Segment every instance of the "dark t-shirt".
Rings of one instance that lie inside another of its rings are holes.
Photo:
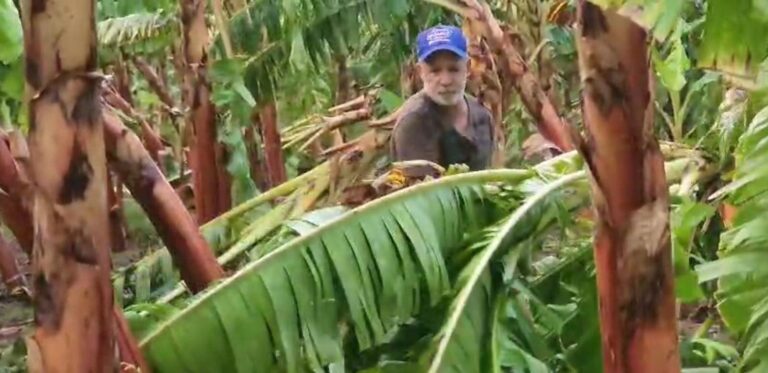
[[[394,161],[417,160],[428,160],[446,168],[452,164],[466,164],[472,170],[480,170],[489,167],[493,149],[493,128],[491,113],[472,97],[465,96],[468,107],[468,116],[467,137],[456,130],[450,117],[443,112],[442,108],[421,91],[409,98],[404,105],[403,110],[394,128],[390,145],[390,154]],[[408,175],[418,177],[426,174],[436,174],[430,167],[408,168]]]

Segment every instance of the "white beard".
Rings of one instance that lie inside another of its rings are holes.
[[[457,93],[450,95],[442,95],[435,93],[429,92],[429,90],[426,90],[428,96],[437,104],[443,106],[450,106],[457,105],[463,98],[465,93],[466,81],[458,88]]]
[[[455,94],[446,96],[447,95],[430,94],[429,97],[437,104],[443,106],[452,106],[458,104],[463,96],[463,92]]]

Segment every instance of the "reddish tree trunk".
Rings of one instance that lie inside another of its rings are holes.
[[[0,187],[6,193],[0,193],[0,215],[3,221],[13,233],[23,250],[29,255],[31,254],[34,240],[34,234],[31,215],[28,209],[23,203],[24,197],[22,193],[23,186],[19,178],[17,166],[7,142],[7,137],[4,133],[0,133]]]
[[[128,101],[113,91],[107,90],[104,95],[107,103],[112,106],[118,109],[135,121],[139,123],[141,127],[142,138],[149,153],[162,170],[162,163],[160,157],[160,153],[164,148],[162,140],[160,136],[144,118],[138,114]]]
[[[113,311],[113,321],[116,332],[116,342],[120,360],[124,367],[120,372],[131,373],[135,372],[146,373],[151,373],[150,368],[145,359],[135,339],[131,333],[130,327],[122,312],[116,308]]]
[[[150,87],[165,105],[171,108],[176,107],[175,103],[162,80],[151,66],[141,57],[134,57],[134,64],[148,83]]]
[[[13,292],[17,289],[26,288],[26,283],[25,278],[21,272],[20,272],[14,251],[7,241],[2,237],[0,235],[0,278],[7,289],[11,292]]]
[[[582,140],[578,147],[587,162],[592,176],[593,198],[597,219],[597,229],[594,242],[604,367],[606,373],[658,372],[663,373],[680,372],[673,274],[671,260],[667,185],[663,157],[653,131],[653,89],[647,51],[647,37],[644,30],[626,18],[581,0],[578,11],[578,35],[579,65],[583,87],[583,113],[589,142]]]
[[[165,148],[160,137],[154,129],[149,124],[146,120],[141,120],[141,130],[142,138],[146,148],[149,153],[151,157],[162,171],[163,169],[162,164],[161,153]]]
[[[335,104],[338,105],[342,104],[352,99],[352,77],[351,73],[347,67],[346,57],[342,55],[337,55],[335,59],[337,67],[337,83],[335,95]],[[345,140],[341,129],[337,129],[331,132],[332,142],[332,147],[338,146],[344,143]]]
[[[274,187],[286,181],[286,175],[282,152],[281,140],[278,128],[277,119],[277,112],[275,102],[271,101],[262,108],[260,115],[260,119],[265,158],[267,173],[267,177],[270,187]]]
[[[244,138],[249,161],[250,176],[257,188],[262,191],[266,190],[268,183],[265,177],[264,165],[259,154],[259,149],[254,127],[258,127],[258,111],[254,111],[254,126],[246,127],[244,131]]]
[[[107,145],[107,154],[110,164],[119,174],[131,193],[147,214],[172,256],[182,278],[193,293],[201,291],[212,281],[222,278],[223,272],[207,243],[199,232],[197,226],[185,208],[179,197],[149,156],[136,135],[124,126],[116,116],[104,113],[105,141]]]
[[[230,208],[229,187],[231,181],[226,169],[226,155],[223,146],[217,142],[215,114],[216,109],[211,101],[211,88],[207,76],[207,62],[208,30],[205,20],[206,2],[197,0],[180,0],[182,12],[181,17],[183,29],[183,50],[185,58],[185,103],[190,112],[188,123],[193,130],[192,142],[190,146],[192,159],[190,163],[193,173],[197,219],[197,224],[204,224]]]

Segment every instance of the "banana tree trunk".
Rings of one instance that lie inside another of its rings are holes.
[[[244,130],[244,139],[249,161],[250,176],[257,188],[262,191],[267,190],[267,184],[265,166],[259,153],[259,149],[258,142],[256,138],[256,131],[254,128],[259,125],[258,115],[258,111],[255,110],[252,116],[254,119],[254,125],[246,127]]]
[[[137,56],[133,58],[134,64],[147,82],[150,88],[160,99],[162,103],[171,108],[175,108],[176,105],[172,97],[168,91],[163,81],[149,64],[142,58]]]
[[[283,160],[281,140],[277,122],[277,113],[275,101],[272,100],[261,109],[260,118],[261,127],[267,173],[267,178],[269,182],[269,187],[274,187],[281,184],[286,181],[286,175],[285,166]]]
[[[337,67],[337,82],[334,101],[336,105],[342,104],[352,99],[352,76],[347,66],[347,60],[345,56],[341,55],[336,55],[334,59]],[[344,143],[345,140],[341,129],[337,129],[331,132],[332,142],[332,146],[338,146]]]
[[[185,65],[186,89],[185,103],[190,112],[189,123],[193,132],[191,148],[192,159],[190,163],[193,173],[196,209],[198,224],[202,224],[214,218],[231,207],[230,191],[229,186],[231,182],[225,166],[226,154],[222,145],[217,142],[215,108],[211,100],[211,88],[206,75],[208,36],[205,18],[206,2],[201,0],[180,0],[183,31],[183,48]]]
[[[31,174],[36,186],[33,218],[35,233],[32,277],[35,331],[28,343],[30,372],[109,372],[115,369],[116,361],[112,320],[113,294],[110,278],[110,243],[106,191],[106,161],[100,112],[99,91],[102,77],[96,73],[97,61],[94,0],[37,0],[22,2],[29,127]]]
[[[647,51],[647,36],[644,30],[629,20],[611,11],[605,11],[584,0],[579,2],[577,46],[580,73],[583,84],[583,114],[589,141],[582,140],[578,147],[588,164],[592,177],[593,197],[597,220],[597,229],[594,241],[604,366],[605,373],[680,372],[673,274],[671,262],[668,199],[663,156],[653,132],[653,89]]]
[[[209,283],[223,277],[223,272],[209,246],[200,233],[197,226],[174,190],[162,174],[136,135],[124,126],[117,117],[109,113],[104,113],[105,141],[107,145],[107,155],[111,165],[119,174],[133,196],[145,211],[169,250],[183,279],[192,292],[198,292],[206,288]]]

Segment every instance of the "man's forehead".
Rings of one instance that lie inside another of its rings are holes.
[[[464,62],[462,58],[456,54],[450,51],[438,51],[429,56],[424,62],[429,65],[440,64],[460,64]]]

